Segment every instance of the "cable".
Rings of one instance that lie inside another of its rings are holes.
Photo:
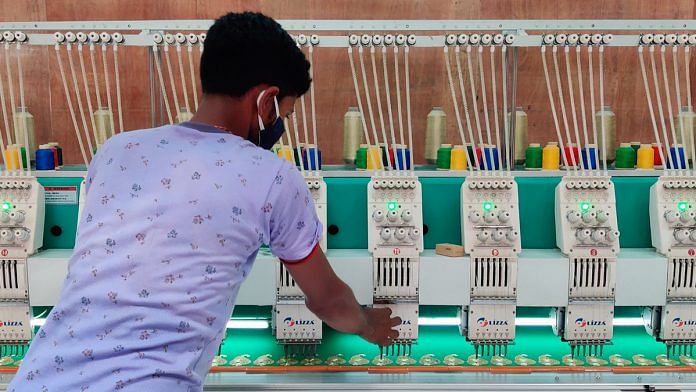
[[[672,58],[673,64],[675,85],[677,102],[677,110],[679,111],[682,104],[679,77],[677,53],[677,46],[674,46],[672,50]],[[680,112],[679,117],[681,138],[683,147],[686,151],[687,146],[688,142],[684,130],[684,119]],[[685,159],[685,170],[689,170],[689,164],[688,159]],[[693,133],[692,135],[691,135],[693,140]]]
[[[503,45],[501,49],[502,78],[503,98],[503,120],[505,144],[505,154],[508,172],[509,176],[511,173],[512,160],[510,155],[510,145],[513,141],[510,140],[509,127],[509,122],[512,116],[512,111],[508,117],[507,100],[507,46]]]
[[[194,110],[197,111],[199,102],[198,101],[197,86],[195,74],[195,69],[193,61],[192,44],[189,43],[187,47],[187,51],[189,67],[192,87],[192,92],[195,106]]]
[[[352,54],[353,50],[352,46],[348,46],[348,52],[349,60],[353,82],[355,92],[360,114],[365,140],[368,146],[368,154],[372,154],[372,152],[369,135],[367,124],[364,113],[356,72],[355,65],[353,61],[353,56]],[[296,139],[297,137],[297,127],[296,129]],[[295,128],[297,125],[295,122]],[[372,159],[375,159],[374,155]],[[299,145],[298,148],[299,151]]]
[[[111,127],[112,137],[115,131],[115,127],[113,117],[113,107],[111,97],[110,83],[108,70],[107,63],[107,57],[106,44],[102,44],[102,62],[104,71],[105,87],[106,88],[107,104],[111,115],[109,117]]]
[[[485,171],[489,171],[488,163],[483,154],[485,149],[485,145],[483,141],[482,130],[476,97],[475,85],[474,80],[473,73],[473,69],[471,59],[471,46],[467,46],[467,61],[471,95],[474,112],[475,121],[482,153],[482,158],[483,160],[482,165]],[[476,151],[474,151],[474,155],[477,157]]]
[[[186,109],[190,111],[192,109],[190,105],[188,94],[188,90],[184,71],[181,47],[180,43],[176,42],[176,52],[179,71],[181,81],[182,85],[182,89],[184,97],[184,104],[186,105]]]
[[[689,110],[693,110],[692,105],[691,85],[690,72],[690,47],[685,45],[685,50],[684,54],[685,58],[685,65],[686,83],[687,87],[686,89],[687,101],[687,105],[689,108]],[[692,173],[694,170],[694,164],[696,164],[696,140],[693,140],[691,144],[691,156],[693,161],[692,164]],[[693,130],[689,130],[690,134],[693,139]]]
[[[581,54],[581,46],[576,46],[576,61],[578,80],[578,87],[580,98],[581,114],[585,146],[584,151],[585,149],[586,160],[585,169],[593,172],[592,170],[588,170],[593,166],[590,163],[591,155],[589,149],[589,140],[587,124],[585,104],[584,91],[583,79],[582,75]],[[597,154],[595,152],[595,157]],[[589,164],[589,168],[587,167]]]
[[[308,49],[309,60],[310,68],[310,77],[312,81],[310,85],[310,97],[311,111],[312,121],[313,143],[316,147],[318,152],[317,128],[316,114],[315,95],[315,90],[314,86],[316,82],[315,83],[314,76],[313,45],[310,45]],[[317,172],[319,166],[316,161],[319,157],[317,152],[313,155],[314,167]],[[318,176],[318,173],[314,174]]]
[[[565,135],[568,141],[568,145],[570,152],[570,160],[573,166],[575,174],[577,174],[577,164],[573,153],[571,148],[572,139],[570,135],[570,129],[565,108],[565,102],[560,76],[560,74],[557,56],[557,48],[555,45],[552,50],[552,55],[554,63],[554,67],[558,91],[561,110],[565,133]],[[566,155],[563,147],[561,147],[561,155]]]
[[[55,46],[55,51],[63,85],[69,109],[75,132],[77,137],[80,150],[84,160],[85,166],[89,166],[89,161],[85,152],[84,146],[75,114],[70,93],[67,83],[64,69],[62,61],[60,54],[59,46],[57,43]]]
[[[604,98],[604,71],[603,60],[604,46],[599,46],[599,78],[600,100],[600,104],[603,109],[605,103]],[[602,142],[605,147],[606,145],[606,132],[605,121],[602,121]],[[604,171],[606,176],[608,176],[607,162],[606,155],[606,150],[605,148],[604,165]]]
[[[0,103],[3,117],[3,121],[5,129],[7,139],[8,143],[7,144],[8,146],[12,144],[11,140],[10,131],[10,126],[6,106],[5,94],[4,87],[3,78],[0,74]],[[4,171],[7,170],[7,164],[5,160],[6,145],[0,134],[0,147],[3,151],[0,151],[0,155],[2,155],[2,160],[4,167]]]
[[[295,112],[293,110],[292,117],[292,121],[294,132],[296,139],[296,149],[299,160],[300,171],[304,174],[304,165],[302,161],[302,157],[300,145],[300,141],[298,127],[297,117]]]
[[[658,110],[663,134],[667,147],[666,147],[668,158],[669,165],[672,171],[675,171],[675,166],[672,158],[672,154],[668,152],[671,145],[669,141],[664,117],[664,113],[662,107],[660,90],[657,76],[657,72],[655,63],[654,50],[654,46],[650,46],[651,67],[653,75],[653,81],[655,88],[656,96],[656,100],[658,104]]]
[[[569,166],[565,155],[563,152],[563,140],[561,136],[560,125],[558,119],[557,113],[555,108],[552,88],[548,70],[548,67],[545,52],[546,54],[546,46],[542,46],[541,51],[542,61],[545,79],[546,84],[548,93],[550,106],[557,137],[559,141],[559,147],[561,151],[561,156],[567,173],[569,170]]]
[[[386,46],[383,46],[381,51],[382,55],[382,59],[384,80],[386,97],[391,139],[392,141],[392,145],[397,145],[396,140],[394,126],[390,86],[388,74],[388,55],[386,50]]]
[[[402,115],[401,92],[400,84],[399,59],[399,53],[398,44],[394,46],[394,61],[396,89],[397,103],[398,120],[399,124],[400,142],[401,145],[405,145],[404,130],[403,120]],[[405,152],[402,151],[401,155],[402,157],[402,162],[405,162]]]
[[[92,131],[95,138],[95,141],[98,140],[97,135],[97,130],[95,121],[94,116],[94,110],[92,104],[90,91],[87,76],[86,70],[84,64],[84,55],[82,46],[81,42],[78,46],[78,56],[80,64],[81,73],[86,95],[87,105],[88,106],[90,122],[92,126]],[[86,137],[90,138],[89,131]],[[91,141],[89,144],[91,145]]]
[[[677,159],[676,167],[679,171],[680,174],[683,174],[682,169],[684,169],[681,160],[681,155],[679,154],[677,140],[676,131],[674,126],[673,115],[673,111],[671,99],[671,95],[669,86],[669,82],[667,74],[666,59],[665,55],[666,47],[662,45],[661,50],[661,60],[663,80],[665,85],[665,98],[667,102],[668,114],[669,115],[668,120],[670,127],[672,137],[674,141],[676,152],[676,161]],[[682,143],[686,143],[684,139],[682,139]]]
[[[113,47],[113,51],[115,74],[115,81],[116,89],[117,103],[119,123],[119,133],[124,131],[123,119],[122,106],[121,92],[120,85],[120,72],[118,60],[118,52],[117,50],[118,44],[114,42]]]
[[[372,127],[372,131],[376,146],[379,153],[381,155],[381,148],[377,134],[376,125],[373,111],[371,102],[370,91],[368,86],[367,77],[365,69],[363,53],[363,48],[361,45],[358,50],[362,79],[363,77],[363,85],[365,92],[368,111],[370,118],[370,122]],[[377,166],[382,168],[382,171],[384,171],[384,165],[381,164],[382,160],[380,155],[376,161],[375,160]]]
[[[576,146],[580,152],[580,140],[578,123],[577,118],[577,112],[574,97],[574,93],[572,77],[570,65],[570,48],[566,45],[564,50],[566,62],[566,70],[570,100],[571,110],[572,117],[576,141]],[[587,168],[585,167],[582,159],[579,160],[581,161],[576,164],[581,167],[581,174],[585,174]],[[573,150],[570,155],[574,157]]]
[[[410,89],[410,83],[409,60],[409,53],[410,49],[409,46],[406,46],[404,51],[405,57],[405,65],[404,69],[406,82],[405,84],[406,90],[405,92],[406,96],[406,102],[407,118],[409,141],[409,148],[411,164],[411,171],[413,174],[415,165],[413,154],[413,148],[414,150],[413,142],[412,119],[411,112]]]
[[[378,78],[377,76],[375,56],[375,48],[373,44],[370,49],[371,60],[373,79],[375,90],[375,96],[377,103],[378,112],[379,116],[382,135],[387,152],[386,154],[388,167],[391,171],[393,168],[391,160],[389,152],[388,154],[389,149],[386,132],[386,130],[383,113],[381,102],[381,97]]]
[[[490,51],[491,57],[490,61],[492,85],[491,86],[493,101],[494,110],[493,110],[496,133],[497,154],[500,167],[499,171],[502,171],[503,168],[502,163],[501,152],[502,146],[500,143],[500,127],[498,115],[497,92],[496,80],[495,63],[495,55],[494,57],[495,50],[495,46],[491,46]]]
[[[595,114],[594,77],[593,54],[593,47],[588,45],[588,60],[589,76],[590,92],[591,114],[592,114],[591,118],[593,134],[594,144],[598,146],[598,137]],[[597,174],[601,173],[600,172],[599,151],[595,155],[595,162],[597,169]],[[605,155],[606,146],[602,144],[602,148],[603,160]],[[600,108],[602,110],[604,109]]]
[[[22,46],[21,42],[16,44],[17,54],[18,77],[19,83],[19,90],[20,104],[22,108],[26,108],[24,89],[24,79],[23,70],[20,51]],[[24,168],[26,172],[31,173],[31,164],[29,152],[30,149],[28,133],[26,126],[26,121],[22,120],[22,132],[24,139],[25,151],[26,167]]]
[[[462,97],[462,102],[470,141],[471,141],[474,160],[476,168],[480,167],[478,157],[476,153],[476,145],[468,106],[466,96],[466,92],[464,84],[464,79],[461,64],[460,54],[462,49],[458,45],[455,50],[455,57],[460,90]],[[474,168],[470,167],[472,174],[476,175]],[[469,155],[467,150],[466,156],[470,161]],[[467,163],[471,166],[470,162]],[[466,150],[466,144],[464,146]]]
[[[452,75],[451,66],[449,57],[449,47],[444,45],[444,57],[450,90],[452,101],[458,128],[459,134],[463,145],[466,146],[466,140],[464,136],[463,126],[459,109],[459,105],[458,105],[454,83]],[[468,153],[465,154],[467,161],[468,167],[470,172],[472,172],[472,167],[469,155]]]
[[[90,58],[94,82],[98,108],[96,109],[100,109],[103,107],[101,97],[99,84],[98,75],[96,67],[95,54],[95,47],[94,43],[90,43]]]
[[[662,145],[660,138],[653,105],[652,100],[651,94],[647,77],[643,52],[644,47],[639,45],[638,51],[644,87],[647,101],[653,129],[655,138],[658,148],[659,155],[662,162],[666,162],[664,157]]]
[[[14,112],[16,108],[15,100],[14,95],[14,87],[12,79],[12,72],[10,62],[10,50],[9,52],[10,44],[6,42],[5,47],[5,60],[6,70],[8,78],[8,84],[10,99],[10,112],[12,116],[12,125],[13,125],[11,134],[16,136],[17,132],[17,127],[16,116],[14,116]],[[10,138],[8,141],[8,145],[14,144]],[[16,144],[20,141],[15,141]]]
[[[483,106],[484,118],[486,130],[487,138],[487,143],[489,147],[493,144],[491,136],[489,113],[488,112],[486,86],[484,74],[485,73],[482,60],[483,48],[482,46],[478,46],[478,60],[479,74],[481,85],[482,98]],[[485,162],[488,160],[489,154],[486,150],[486,147],[482,148],[482,156]],[[495,171],[495,166],[494,162],[491,162],[493,167],[488,168],[489,171]],[[493,157],[490,157],[491,161],[494,161]]]
[[[171,86],[174,103],[176,108],[177,114],[181,112],[181,107],[178,100],[178,95],[172,69],[171,62],[169,54],[169,44],[165,42],[163,54],[165,58],[165,62],[167,67],[168,76]]]
[[[76,97],[81,120],[83,128],[86,134],[88,134],[89,130],[85,116],[81,95],[75,71],[74,63],[72,57],[72,44],[68,43],[66,46],[66,53],[70,69],[71,76]],[[93,156],[93,145],[91,144],[91,140],[87,137],[90,160]]]
[[[168,99],[166,88],[164,82],[161,64],[160,59],[158,55],[158,46],[154,44],[152,48],[153,52],[153,55],[155,66],[157,72],[163,98],[169,122],[169,124],[174,124],[171,110]]]

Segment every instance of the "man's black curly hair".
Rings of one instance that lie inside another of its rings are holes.
[[[260,13],[245,12],[241,13],[229,13],[217,19],[207,33],[200,65],[200,74],[203,92],[210,94],[221,94],[235,97],[239,97],[255,86],[264,83],[276,86],[280,89],[279,97],[303,95],[310,88],[309,63],[290,35],[273,19]]]

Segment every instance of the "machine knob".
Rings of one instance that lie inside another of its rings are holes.
[[[5,223],[9,222],[10,218],[9,214],[6,212],[2,212],[0,215],[0,221],[1,223]]]
[[[588,212],[582,215],[582,221],[587,224],[591,224],[595,222],[596,218],[596,213],[594,212]]]
[[[401,216],[402,221],[405,222],[410,222],[412,219],[412,214],[411,210],[403,210]]]
[[[677,211],[672,210],[668,210],[670,211],[665,212],[664,216],[667,222],[671,224],[676,222],[679,219],[680,215]]]
[[[393,210],[388,212],[387,217],[390,223],[391,221],[392,223],[397,221],[399,216],[397,211],[395,210]]]
[[[501,223],[505,223],[509,221],[511,217],[511,213],[505,210],[503,210],[498,213],[498,219]]]
[[[509,232],[508,230],[507,237],[508,241],[513,242],[518,238],[519,238],[519,232],[515,230],[510,230]]]
[[[372,216],[375,222],[382,222],[384,219],[384,211],[382,210],[377,210],[373,212]]]
[[[591,230],[587,229],[581,229],[577,230],[575,235],[578,240],[582,242],[583,242],[588,239],[591,235]]]
[[[692,231],[690,235],[690,239],[692,242],[696,242],[696,230],[694,231]]]
[[[490,232],[487,230],[481,230],[477,235],[477,239],[482,243],[487,241],[490,237]]]
[[[601,242],[605,239],[606,235],[606,234],[605,230],[601,229],[597,229],[599,230],[595,230],[592,234],[591,237],[594,242]]]
[[[417,241],[420,237],[420,230],[416,228],[412,228],[409,232],[409,238],[414,241]]]
[[[10,212],[9,216],[13,223],[20,223],[24,221],[25,215],[23,211],[12,211],[14,212]]]
[[[606,241],[609,242],[614,242],[619,236],[619,232],[615,230],[607,230],[606,233]]]
[[[609,218],[609,213],[601,210],[600,210],[596,212],[596,219],[598,223],[605,223]]]
[[[568,221],[572,224],[578,223],[579,222],[581,218],[581,214],[577,211],[569,211],[566,216]]]
[[[12,231],[8,229],[6,229],[0,231],[0,239],[5,242],[9,242],[13,240],[14,239],[14,235]]]
[[[481,213],[478,211],[470,211],[469,215],[468,213],[469,220],[473,223],[478,223],[481,219]]]
[[[27,241],[29,238],[29,232],[25,229],[19,229],[15,230],[14,234],[17,239],[18,240],[22,242]]]
[[[502,241],[505,237],[505,232],[502,230],[494,230],[492,234],[492,237],[493,241],[498,242]]]
[[[680,221],[685,224],[687,224],[693,221],[696,216],[696,213],[693,211],[687,211],[689,212],[684,212],[680,214]]]
[[[389,228],[383,228],[380,232],[380,236],[383,240],[387,241],[391,238],[392,234],[392,230]]]
[[[407,232],[408,231],[404,228],[400,228],[398,229],[397,229],[394,235],[396,239],[402,241],[406,238]]]
[[[486,223],[492,223],[496,220],[497,216],[495,212],[491,211],[484,214],[484,219]]]
[[[689,239],[691,233],[690,230],[686,229],[679,229],[681,230],[676,230],[674,233],[674,238],[679,242],[683,242]]]

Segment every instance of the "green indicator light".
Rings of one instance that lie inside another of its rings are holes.
[[[5,211],[10,210],[12,207],[11,203],[7,202],[3,202],[2,205],[2,210]]]
[[[485,202],[484,201],[483,206],[484,211],[491,211],[494,207],[493,203],[491,202]]]
[[[392,211],[396,210],[398,206],[396,202],[388,202],[387,207],[389,211]]]
[[[689,206],[690,205],[686,202],[682,202],[684,201],[677,203],[678,210],[682,212],[688,210]]]
[[[586,212],[590,210],[592,206],[591,205],[591,204],[587,202],[583,202],[580,204],[580,208],[582,212]]]

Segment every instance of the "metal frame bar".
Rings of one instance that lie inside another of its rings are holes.
[[[329,19],[313,20],[288,19],[278,21],[286,30],[293,31],[433,31],[480,30],[603,30],[696,30],[696,20],[691,19],[677,20],[628,19],[624,20],[569,20],[565,19],[553,20],[398,20],[333,20]],[[214,20],[139,20],[137,21],[62,21],[6,22],[0,23],[0,29],[33,31],[46,30],[128,30],[132,31],[143,30],[207,30],[212,24]]]

